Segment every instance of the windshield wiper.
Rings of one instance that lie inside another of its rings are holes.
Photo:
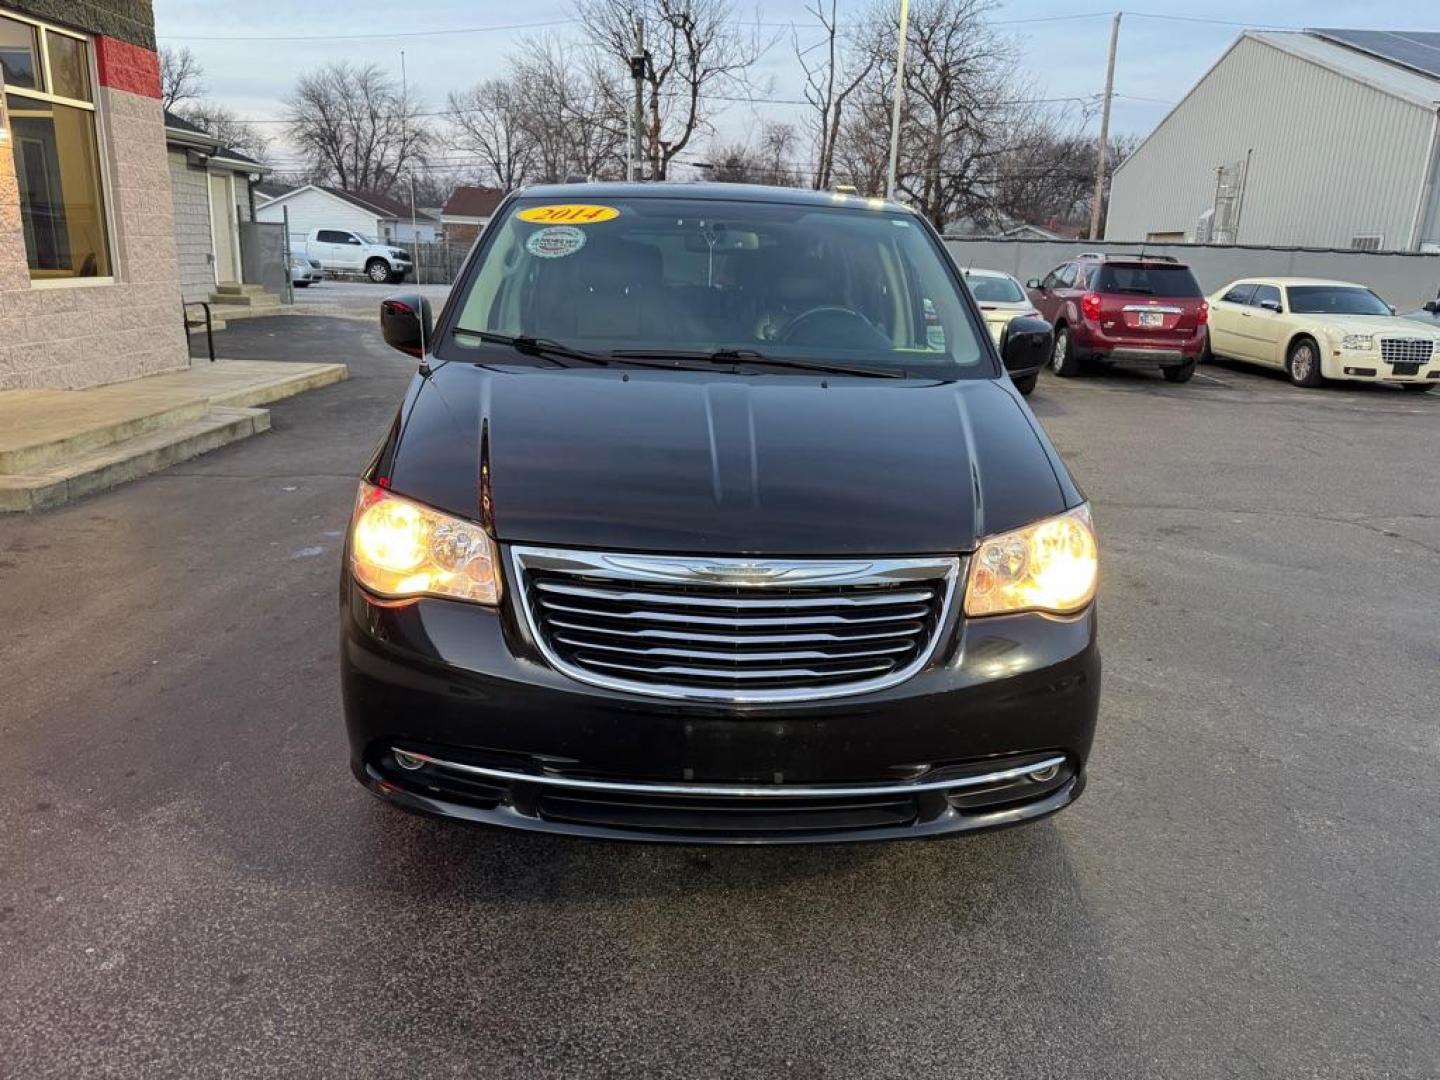
[[[672,350],[624,350],[611,352],[610,356],[621,359],[651,359],[702,360],[715,363],[731,363],[746,362],[833,374],[888,378],[908,378],[904,370],[886,369],[830,363],[799,358],[775,356],[746,348],[722,348],[707,353]]]
[[[548,338],[539,338],[525,335],[517,336],[504,335],[457,326],[453,333],[476,337],[487,342],[510,346],[522,354],[547,358],[565,358],[605,367],[610,362],[606,357],[574,348]]]

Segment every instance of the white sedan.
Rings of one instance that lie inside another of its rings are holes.
[[[1016,278],[999,271],[967,267],[963,272],[964,279],[981,310],[986,325],[996,343],[1000,343],[1004,329],[1012,319],[1021,316],[1040,318],[1024,288]]]
[[[1407,390],[1422,393],[1440,384],[1440,332],[1395,315],[1394,309],[1368,288],[1354,283],[1306,278],[1258,277],[1238,280],[1223,287],[1209,298],[1210,351],[1215,355],[1283,369],[1297,386],[1316,387],[1328,379],[1397,382]]]

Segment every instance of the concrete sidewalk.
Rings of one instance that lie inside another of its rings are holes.
[[[81,390],[21,390],[0,392],[0,512],[44,509],[129,480],[268,429],[269,413],[259,406],[347,378],[344,364],[311,364],[248,360],[198,362],[189,369]]]

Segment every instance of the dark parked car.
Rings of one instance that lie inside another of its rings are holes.
[[[421,361],[418,374],[359,488],[341,582],[343,686],[354,773],[370,790],[401,807],[470,821],[599,837],[695,842],[785,842],[926,836],[1027,822],[1066,806],[1080,794],[1097,713],[1096,546],[1087,504],[1009,378],[978,311],[930,225],[904,208],[878,200],[748,186],[603,184],[533,188],[505,201],[466,264],[438,321],[419,296],[392,297],[381,309],[386,340]],[[1049,353],[1050,326],[1032,318],[1011,323],[1005,360],[1023,372]]]
[[[1067,377],[1080,374],[1090,360],[1133,368],[1159,369],[1167,381],[1182,383],[1190,379],[1206,347],[1208,305],[1190,269],[1168,256],[1085,253],[1027,284],[1033,306],[1055,326],[1050,366],[1056,374]]]

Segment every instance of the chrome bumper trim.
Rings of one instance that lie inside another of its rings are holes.
[[[1052,767],[1059,768],[1066,763],[1065,755],[1056,755],[1026,765],[989,773],[928,782],[872,785],[834,785],[820,786],[774,785],[658,784],[588,780],[533,774],[452,762],[415,751],[391,746],[391,750],[440,768],[512,783],[526,783],[583,790],[640,795],[682,795],[712,797],[755,797],[810,798],[911,794],[944,789],[979,787],[1011,780]]]

